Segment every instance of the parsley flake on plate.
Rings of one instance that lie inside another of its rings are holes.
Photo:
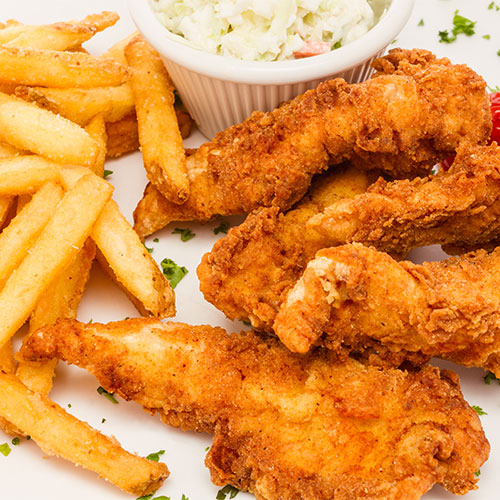
[[[488,10],[493,10],[500,11],[500,6],[499,6],[494,2],[492,1],[488,6]]]
[[[161,455],[165,454],[165,450],[160,450],[160,451],[149,454],[146,458],[151,461],[158,462]]]
[[[118,404],[118,401],[115,399],[114,394],[107,391],[101,386],[100,385],[97,389],[97,392],[101,395],[103,395],[110,401],[114,404]]]
[[[172,234],[179,234],[181,238],[181,241],[185,242],[195,237],[196,234],[192,232],[189,228],[175,228]]]
[[[222,221],[218,227],[214,228],[214,230],[213,231],[215,235],[222,233],[227,234],[228,231],[230,227],[228,222],[224,221]]]
[[[439,32],[440,43],[450,43],[454,42],[459,34],[463,34],[467,36],[471,36],[475,34],[475,28],[476,22],[470,20],[460,15],[458,10],[456,10],[454,15],[453,22],[454,27],[453,28],[451,34],[446,30]]]
[[[20,443],[20,438],[18,437],[14,437],[12,440],[12,444],[15,446],[19,445]]]
[[[421,19],[420,20],[417,26],[424,26],[424,20],[423,18]]]
[[[104,170],[103,177],[105,179],[109,176],[113,174],[114,172],[111,170]]]
[[[487,412],[486,412],[480,407],[476,405],[473,405],[472,408],[476,411],[479,416],[486,415],[487,415]]]
[[[491,383],[491,381],[497,381],[500,386],[500,379],[497,378],[494,373],[490,372],[488,372],[483,378],[485,384],[490,385]]]
[[[4,443],[0,445],[0,453],[7,457],[11,452],[12,451],[8,443]]]
[[[175,288],[178,284],[185,276],[188,272],[187,268],[183,266],[178,266],[172,259],[166,258],[162,260],[161,265],[163,273],[170,282],[172,288]]]
[[[238,489],[231,485],[226,485],[217,493],[216,500],[226,500],[227,495],[229,495],[229,499],[233,498],[239,493]]]

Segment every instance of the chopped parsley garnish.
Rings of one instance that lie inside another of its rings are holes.
[[[97,392],[101,395],[103,395],[110,401],[114,404],[118,404],[118,401],[115,399],[114,394],[107,391],[101,386],[100,385],[97,389]]]
[[[333,45],[333,50],[338,49],[342,47],[342,42],[343,41],[339,40]]]
[[[173,260],[166,258],[161,262],[162,271],[164,275],[170,282],[172,288],[175,288],[188,272],[187,268],[183,266],[178,266]]]
[[[205,448],[205,452],[208,452],[210,448],[210,446],[209,446]]]
[[[183,493],[182,496],[181,500],[189,500],[188,496],[187,498]]]
[[[450,43],[454,42],[459,34],[463,34],[467,36],[471,36],[475,34],[474,28],[476,23],[458,14],[458,10],[454,13],[453,24],[454,26],[452,30],[451,35],[447,30],[439,32],[440,42],[445,43]]]
[[[500,386],[500,379],[497,378],[494,373],[490,372],[488,372],[483,378],[485,384],[490,385],[491,383],[491,381],[497,381]]]
[[[419,21],[418,26],[424,26],[424,22],[423,18]]]
[[[491,39],[491,36],[488,34],[485,35],[484,34],[482,38],[484,39],[489,40]]]
[[[498,56],[500,56],[500,50],[498,50],[497,53]]]
[[[479,477],[481,473],[480,469],[478,469],[478,470],[474,472],[474,475],[477,477]]]
[[[146,458],[151,461],[158,462],[161,455],[165,454],[165,450],[160,450],[160,451],[153,453],[149,454]]]
[[[170,497],[165,496],[161,495],[163,496],[154,497],[154,499],[152,500],[171,500]]]
[[[486,412],[480,407],[476,405],[473,405],[472,408],[476,411],[479,416],[486,415],[487,415],[487,412]]]
[[[144,246],[149,253],[152,253],[153,252],[153,248],[151,247],[147,247],[145,243],[143,243]]]
[[[91,318],[88,322],[88,324],[92,324],[93,323],[93,319]]]
[[[73,407],[72,406],[69,402],[67,406],[69,407],[67,408],[69,408]]]
[[[11,452],[12,451],[8,443],[4,443],[0,445],[0,453],[7,457]]]
[[[158,238],[154,238],[153,242],[156,243],[160,242],[159,241],[159,239]]]
[[[114,172],[110,170],[104,170],[103,178],[105,179],[109,176],[113,174]]]
[[[213,231],[215,235],[222,233],[227,234],[228,231],[230,227],[229,223],[225,222],[227,221],[222,221],[218,227],[214,228],[214,230]]]
[[[500,86],[497,86],[493,87],[489,86],[487,87],[489,92],[492,93],[500,92]]]
[[[500,11],[500,6],[498,6],[495,2],[491,2],[488,6],[488,10],[493,10]]]
[[[148,494],[150,495],[145,495],[137,498],[136,500],[150,500],[152,498],[154,494]]]
[[[247,326],[251,326],[251,322],[246,320],[242,320],[242,323]]]
[[[14,437],[12,440],[12,444],[15,446],[19,445],[20,443],[20,438],[18,437]]]
[[[182,229],[184,228],[175,228],[172,234],[180,234],[181,240],[181,241],[185,242],[195,237],[196,234],[194,233],[188,228]]]
[[[226,500],[227,495],[229,495],[229,499],[231,499],[235,497],[239,492],[239,490],[231,485],[226,485],[217,493],[216,500]]]
[[[106,419],[104,418],[102,418],[101,423],[105,423],[106,421]]]

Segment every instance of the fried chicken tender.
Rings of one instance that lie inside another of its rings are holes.
[[[262,206],[276,206],[285,211],[303,197],[310,183],[312,176],[325,170],[329,164],[338,164],[348,159],[360,168],[385,170],[393,177],[411,177],[428,172],[435,163],[455,151],[460,143],[466,139],[474,143],[485,143],[491,131],[491,113],[484,80],[465,65],[453,65],[446,59],[438,59],[428,51],[395,49],[386,57],[375,61],[374,65],[378,72],[376,77],[363,83],[349,84],[341,79],[327,81],[269,113],[255,112],[245,121],[218,134],[213,141],[205,144],[186,161],[191,195],[181,207],[169,202],[152,186],[148,186],[134,214],[136,232],[143,238],[174,220],[208,220],[214,216],[245,213]]]
[[[55,356],[93,372],[105,389],[142,404],[147,411],[158,412],[166,423],[183,429],[215,433],[214,441],[206,458],[213,482],[218,485],[231,484],[242,490],[253,492],[259,500],[417,500],[437,482],[453,493],[463,494],[474,488],[477,479],[474,474],[488,457],[489,446],[476,413],[463,399],[455,373],[428,366],[413,372],[365,366],[351,358],[335,364],[332,351],[320,350],[313,357],[292,354],[274,338],[262,338],[251,332],[228,335],[220,328],[161,322],[148,319],[135,319],[105,325],[63,320],[56,325],[42,328],[25,343],[22,352],[25,359],[38,360]]]
[[[481,246],[498,238],[500,234],[500,147],[495,142],[490,147],[465,144],[459,147],[458,154],[450,170],[446,172],[442,171],[435,176],[390,182],[380,179],[365,192],[351,199],[339,200],[319,214],[313,216],[307,226],[321,233],[330,246],[354,242],[358,242],[390,252],[399,251],[405,253],[412,248],[433,244],[452,245],[456,247],[466,247]]]
[[[397,262],[386,254],[358,243],[319,251],[315,259],[310,262],[301,278],[289,293],[276,318],[273,329],[285,345],[294,352],[306,353],[314,344],[321,344],[338,353],[343,350],[378,354],[383,358],[387,351],[407,356],[418,353],[428,357],[438,356],[464,365],[484,368],[500,376],[500,248],[490,254],[482,250],[456,258],[419,265],[408,262]]]
[[[339,199],[354,196],[365,191],[376,178],[376,172],[370,173],[352,168],[342,167],[317,177],[307,195],[294,209],[282,215],[277,207],[263,208],[251,213],[241,225],[230,230],[227,236],[217,241],[211,251],[204,255],[197,271],[200,282],[200,288],[206,299],[232,319],[250,319],[254,327],[270,331],[279,307],[288,291],[300,277],[308,261],[312,259],[318,250],[330,245],[315,229],[308,229],[306,224],[310,217],[318,213]]]

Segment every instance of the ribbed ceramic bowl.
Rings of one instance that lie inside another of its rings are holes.
[[[350,82],[364,81],[372,72],[370,64],[376,57],[380,56],[401,31],[410,16],[415,0],[393,0],[387,13],[370,31],[356,41],[329,53],[302,59],[272,62],[262,62],[244,61],[229,57],[210,54],[190,47],[178,41],[179,37],[169,32],[156,17],[148,0],[129,0],[130,10],[135,23],[144,37],[160,54],[171,77],[184,103],[203,134],[210,138],[220,131],[247,118],[255,110],[267,111],[317,85],[322,81],[339,76]]]

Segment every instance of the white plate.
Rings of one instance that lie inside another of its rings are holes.
[[[115,435],[126,449],[145,455],[163,449],[167,451],[162,458],[171,470],[171,475],[157,494],[169,496],[173,500],[180,500],[183,493],[191,500],[215,499],[218,489],[210,483],[208,472],[203,464],[206,449],[212,437],[172,429],[144,412],[137,404],[121,401],[115,406],[95,391],[98,385],[93,376],[80,369],[61,365],[58,369],[52,397],[64,407],[71,403],[70,412],[106,433]],[[500,11],[487,8],[492,0],[453,0],[419,0],[413,16],[394,46],[427,48],[458,63],[466,63],[483,75],[491,86],[500,85],[500,57],[496,54],[500,47]],[[23,440],[19,446],[12,446],[12,453],[7,457],[0,456],[0,499],[7,500],[34,498],[41,500],[86,500],[93,499],[120,500],[131,497],[96,477],[93,473],[75,467],[62,459],[45,457],[35,443]],[[218,311],[204,300],[199,291],[195,270],[203,253],[209,250],[218,237],[213,234],[214,222],[204,226],[181,223],[179,227],[190,227],[197,236],[184,244],[171,232],[175,224],[155,235],[161,240],[156,244],[149,239],[146,245],[154,247],[153,256],[159,261],[168,256],[188,268],[189,273],[176,289],[178,314],[176,320],[197,324],[219,325],[233,331],[242,329],[242,323],[231,323]],[[132,32],[134,27],[127,11],[125,0],[87,0],[80,2],[64,0],[2,0],[0,7],[0,22],[13,17],[25,23],[45,23],[83,17],[87,14],[104,10],[115,10],[122,16],[118,25],[99,35],[86,45],[92,53],[99,54],[112,44]],[[496,383],[484,385],[482,370],[461,368],[449,363],[438,363],[459,371],[466,400],[481,407],[489,414],[481,418],[492,447],[490,459],[482,468],[478,490],[467,495],[470,500],[491,500],[499,497],[499,481],[495,471],[500,469],[500,389]],[[79,311],[79,320],[110,321],[138,315],[129,301],[98,269],[94,267],[90,284]],[[109,179],[115,186],[115,198],[129,220],[146,182],[140,155],[136,153],[108,163],[107,168],[115,172]],[[438,31],[451,28],[455,8],[468,18],[478,21],[475,36],[469,38],[462,35],[451,45],[438,43]],[[414,260],[434,260],[442,257],[442,253],[433,249],[422,249],[412,253]],[[456,498],[438,486],[425,495],[425,500],[442,500]],[[186,142],[189,147],[198,146],[203,139],[200,134],[195,134]],[[10,440],[0,432],[0,444]],[[252,499],[251,495],[240,493],[237,498]],[[491,40],[482,39],[485,34],[491,35]],[[420,19],[424,20],[424,26],[418,26]]]

